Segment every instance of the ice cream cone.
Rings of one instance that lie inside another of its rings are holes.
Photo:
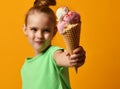
[[[70,25],[66,25],[65,29],[64,27],[64,31],[65,31],[62,35],[63,38],[67,49],[71,56],[73,51],[73,50],[79,46],[80,38],[80,29],[81,31],[80,27],[81,29],[81,24],[68,24]],[[77,65],[75,68],[77,74]]]
[[[56,14],[58,23],[57,26],[60,33],[63,37],[64,41],[66,45],[66,47],[68,51],[70,54],[71,55],[73,54],[73,50],[77,48],[79,46],[80,36],[81,25],[80,14],[78,12],[70,10],[69,9],[68,7],[64,6],[65,7],[61,7],[57,9]],[[77,71],[78,66],[75,67],[76,73]]]

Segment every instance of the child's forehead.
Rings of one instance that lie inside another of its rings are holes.
[[[48,15],[44,13],[40,13],[40,15],[38,12],[37,14],[33,14],[29,15],[28,19],[28,23],[29,21],[32,22],[42,22],[42,23],[46,22],[50,22],[51,21]]]
[[[33,18],[38,18],[39,19],[40,18],[49,19],[49,15],[45,13],[41,12],[35,12],[33,13],[28,16],[29,18],[27,19],[31,18],[35,19]]]
[[[45,26],[49,27],[53,26],[53,24],[51,20],[49,18],[47,14],[41,13],[35,13],[37,14],[33,14],[29,15],[27,22],[29,26],[33,26],[38,27],[39,26],[40,27],[44,27]]]

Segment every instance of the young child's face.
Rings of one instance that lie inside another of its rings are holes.
[[[28,16],[27,25],[24,30],[24,32],[27,36],[30,43],[33,47],[36,53],[37,51],[38,55],[40,53],[46,49],[51,43],[51,41],[54,35],[54,23],[52,22],[51,21],[48,16],[47,14],[43,13],[35,13],[33,14],[32,14]]]

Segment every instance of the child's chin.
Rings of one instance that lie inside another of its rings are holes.
[[[45,51],[47,47],[43,47],[39,46],[40,47],[35,47],[35,49],[36,51],[41,53],[41,52]]]

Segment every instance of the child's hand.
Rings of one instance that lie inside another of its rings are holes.
[[[81,47],[83,46],[79,46],[79,47],[74,50],[73,49],[73,53],[69,58],[70,66],[75,67],[79,67],[84,64],[86,56],[86,54],[83,48]],[[66,55],[69,55],[68,51],[67,53],[66,51]]]
[[[84,64],[86,56],[85,57],[85,53],[84,49],[80,46],[79,47],[74,50],[73,49],[73,54],[72,55],[68,55],[70,54],[66,51],[63,52],[62,50],[59,50],[54,53],[54,58],[55,60],[57,65],[60,66],[73,67],[79,67]]]

